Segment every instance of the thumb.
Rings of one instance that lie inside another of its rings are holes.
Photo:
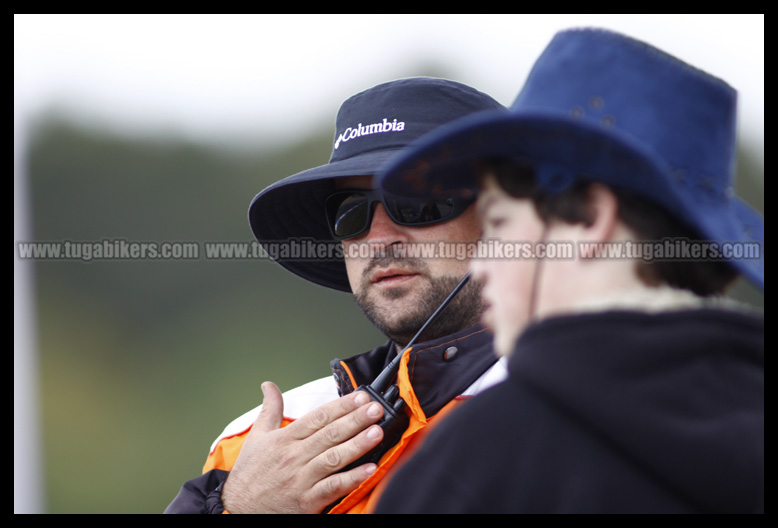
[[[272,382],[263,382],[261,386],[264,398],[262,407],[258,417],[254,424],[253,428],[264,432],[268,432],[276,430],[280,428],[283,420],[283,400],[280,389]]]

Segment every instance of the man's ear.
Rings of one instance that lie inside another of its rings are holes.
[[[587,214],[589,222],[585,226],[585,231],[584,235],[587,240],[594,242],[606,243],[612,240],[618,219],[619,202],[615,194],[606,186],[598,183],[594,183],[588,186],[586,200]]]

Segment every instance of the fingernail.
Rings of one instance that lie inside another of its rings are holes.
[[[368,407],[367,412],[368,417],[372,418],[376,418],[380,416],[381,414],[381,408],[379,404],[375,403],[374,403]]]
[[[366,403],[370,400],[369,396],[364,392],[362,391],[357,391],[356,396],[355,394],[354,400],[357,405],[362,405]]]
[[[365,473],[369,475],[373,474],[377,469],[377,465],[372,463],[371,463],[365,466]]]
[[[369,429],[367,433],[367,436],[369,440],[376,440],[380,437],[381,433],[381,428],[377,426],[374,426]]]

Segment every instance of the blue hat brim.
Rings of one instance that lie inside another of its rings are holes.
[[[574,119],[569,116],[530,110],[515,110],[511,112],[489,112],[463,118],[428,134],[416,141],[406,150],[391,159],[378,173],[377,184],[386,192],[407,196],[439,196],[472,195],[477,192],[476,170],[479,163],[492,157],[532,163],[542,177],[541,185],[552,191],[556,188],[562,188],[574,179],[584,179],[631,190],[663,208],[705,240],[718,243],[756,243],[760,247],[758,258],[732,259],[731,263],[760,289],[764,289],[764,224],[762,216],[734,195],[717,196],[700,187],[690,192],[678,192],[680,186],[684,185],[683,174],[673,170],[663,159],[634,138],[615,128]]]

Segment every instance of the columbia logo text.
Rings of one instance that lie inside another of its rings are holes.
[[[363,126],[360,122],[356,127],[348,127],[339,135],[333,148],[337,150],[341,142],[346,142],[352,139],[378,133],[399,132],[403,131],[405,127],[405,121],[398,122],[397,119],[390,121],[385,117],[382,122],[375,123]]]

